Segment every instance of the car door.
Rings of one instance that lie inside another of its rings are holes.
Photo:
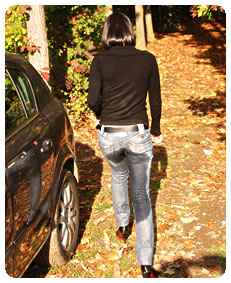
[[[6,89],[5,98],[5,124],[6,144],[5,148],[6,180],[6,270],[13,273],[14,278],[20,275],[40,246],[47,238],[49,231],[50,219],[48,214],[49,196],[53,180],[53,172],[54,152],[52,140],[49,134],[50,124],[48,119],[39,111],[28,74],[24,73],[17,64],[11,64],[7,64],[5,85]]]

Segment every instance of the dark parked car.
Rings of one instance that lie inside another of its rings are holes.
[[[5,71],[5,136],[6,140],[5,147],[5,242],[5,267],[8,274],[13,277],[21,277],[35,257],[43,265],[55,265],[66,264],[76,247],[78,235],[79,222],[78,173],[76,162],[74,136],[69,119],[61,102],[54,98],[45,82],[38,72],[22,56],[15,54],[6,54]]]

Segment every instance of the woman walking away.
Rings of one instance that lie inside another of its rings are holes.
[[[129,18],[121,13],[114,13],[107,17],[104,26],[102,37],[102,41],[105,51],[96,55],[93,60],[90,72],[90,81],[88,99],[89,106],[100,120],[98,136],[99,144],[102,152],[112,169],[111,183],[113,206],[118,226],[117,235],[125,240],[129,234],[129,218],[130,214],[128,194],[128,178],[130,178],[130,184],[131,198],[135,217],[136,229],[136,243],[138,262],[141,267],[143,277],[152,278],[158,277],[152,266],[153,262],[154,231],[153,227],[152,210],[149,193],[149,183],[153,144],[161,142],[160,122],[161,114],[161,103],[160,84],[158,67],[154,55],[146,51],[140,51],[135,48],[135,35]],[[148,119],[146,111],[146,101],[148,91],[152,119],[151,130],[148,129]]]

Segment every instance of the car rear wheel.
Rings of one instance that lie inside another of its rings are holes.
[[[43,254],[43,262],[39,258],[39,262],[44,264],[48,259],[48,264],[46,263],[45,265],[61,265],[66,264],[75,250],[77,243],[78,238],[79,222],[79,208],[78,185],[76,179],[70,171],[64,169],[61,179],[60,186],[60,190],[55,213],[52,231],[49,239],[42,251],[41,254]]]

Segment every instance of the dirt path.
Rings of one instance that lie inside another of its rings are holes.
[[[152,165],[150,189],[155,223],[155,244],[154,267],[161,272],[161,277],[209,277],[219,277],[224,273],[225,265],[226,218],[225,213],[226,198],[225,185],[225,28],[220,24],[215,22],[208,24],[199,21],[179,32],[164,36],[157,39],[155,44],[149,45],[148,49],[156,55],[160,70],[163,106],[163,113],[161,123],[163,138],[163,143],[154,148],[154,156]],[[116,239],[115,234],[117,227],[112,207],[110,184],[110,170],[99,149],[97,142],[97,133],[94,127],[95,123],[91,119],[76,131],[76,142],[80,172],[80,189],[81,213],[80,242],[72,260],[65,266],[52,268],[43,276],[48,277],[101,277],[134,278],[141,277],[136,255],[135,244],[135,222],[133,223],[132,234],[124,246]]]

